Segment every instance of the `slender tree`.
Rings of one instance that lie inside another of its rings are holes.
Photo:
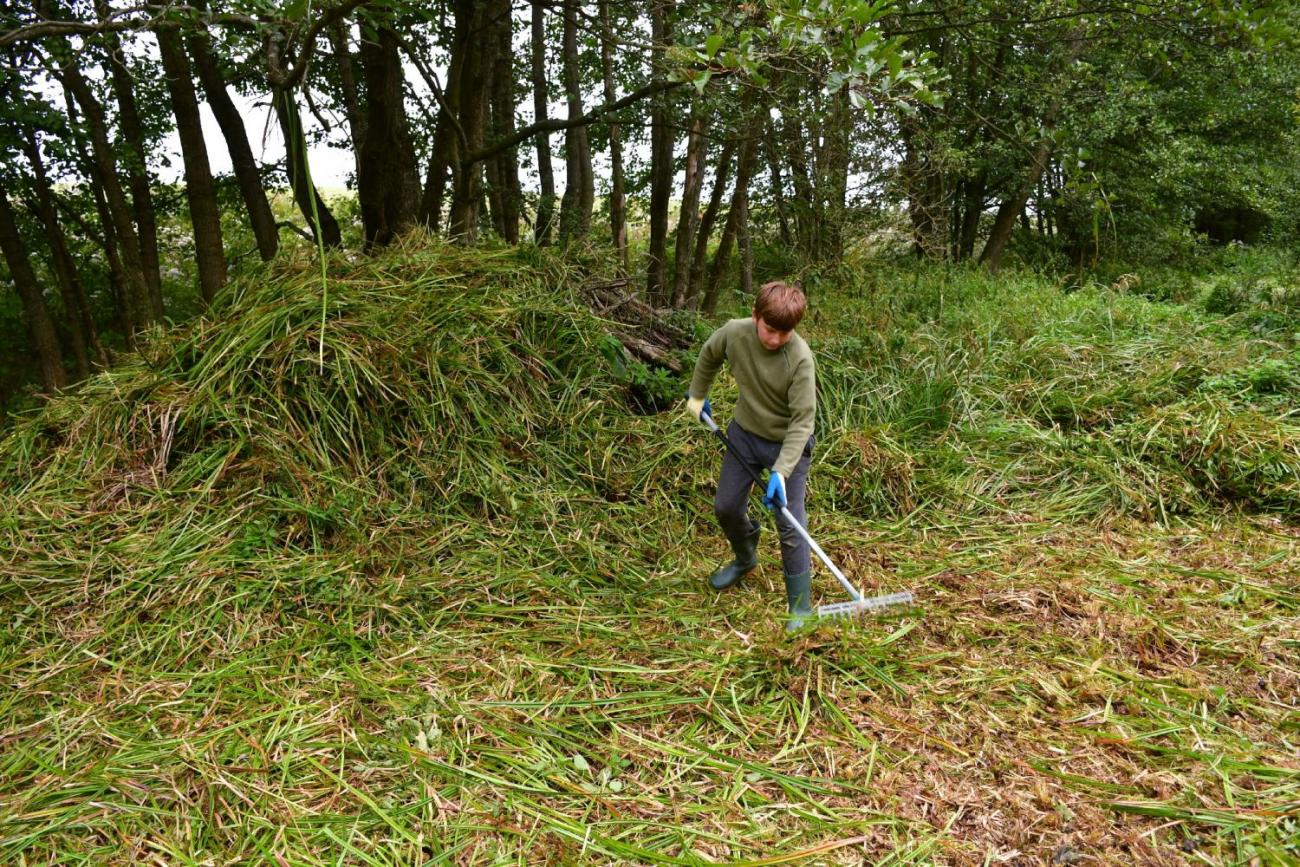
[[[404,74],[391,12],[375,10],[361,18],[361,58],[365,79],[365,134],[360,146],[357,181],[358,200],[362,217],[366,249],[388,245],[399,235],[414,226],[418,215],[420,191],[414,151],[409,132],[405,107]]]
[[[482,195],[482,167],[480,163],[467,161],[467,156],[483,146],[485,135],[489,102],[487,97],[497,40],[480,41],[491,19],[491,11],[488,4],[474,0],[456,0],[457,40],[450,64],[458,70],[458,96],[454,103],[458,110],[448,119],[454,122],[454,135],[450,129],[443,142],[447,149],[446,164],[451,168],[453,189],[449,226],[450,234],[462,243],[473,243],[477,236]]]
[[[713,313],[716,309],[723,275],[730,260],[732,246],[747,216],[747,201],[749,185],[756,161],[758,144],[758,132],[761,128],[762,117],[758,117],[747,125],[746,137],[742,144],[728,215],[716,252],[708,273],[701,308],[705,313]]]
[[[728,137],[714,167],[714,180],[710,199],[701,218],[693,251],[686,301],[687,305],[693,304],[698,297],[707,262],[708,244],[715,221],[720,211],[735,156],[735,140]]]
[[[629,273],[629,256],[626,221],[626,196],[620,123],[610,122],[609,129],[611,188],[609,199],[610,222],[612,242],[618,255],[622,273]],[[611,105],[617,98],[614,77],[612,53],[613,39],[609,0],[600,0],[599,5],[601,32],[600,40],[603,84],[606,103]]]
[[[0,252],[4,257],[16,289],[21,299],[28,330],[40,366],[43,385],[49,392],[67,385],[67,378],[62,361],[62,355],[53,321],[28,258],[26,245],[20,235],[15,215],[4,188],[0,186]]]
[[[105,44],[108,49],[108,69],[118,109],[117,123],[126,147],[120,151],[122,165],[126,170],[139,247],[139,256],[144,277],[148,287],[151,311],[154,318],[161,318],[163,311],[156,216],[146,158],[149,148],[146,142],[135,92],[135,83],[116,33],[110,30],[104,33]],[[106,0],[96,0],[95,7],[101,18],[109,16],[109,8]]]
[[[847,86],[842,86],[830,96],[830,109],[820,131],[819,139],[821,144],[817,152],[818,176],[818,205],[822,227],[822,247],[816,252],[820,260],[837,261],[842,256],[846,215],[848,180],[851,155],[851,120]]]
[[[672,307],[682,308],[688,295],[692,247],[700,218],[699,203],[703,183],[706,149],[705,120],[697,102],[689,133],[686,157],[685,176],[676,234]]]
[[[226,81],[213,50],[210,36],[205,26],[199,22],[186,38],[186,45],[203,87],[207,102],[221,130],[250,226],[253,232],[260,257],[265,261],[273,259],[278,249],[278,231],[258,165],[250,145],[242,116],[229,94]],[[205,0],[195,0],[196,8],[206,9]]]
[[[513,20],[510,0],[495,0],[494,18],[492,31],[496,39],[495,64],[492,73],[490,122],[491,139],[497,140],[511,136],[515,130],[515,76],[513,60]],[[519,240],[520,208],[522,195],[516,146],[502,150],[497,156],[486,161],[491,180],[493,218],[498,234],[509,243],[517,244]]]
[[[781,242],[788,248],[793,244],[793,236],[791,230],[780,159],[778,153],[777,137],[774,123],[769,119],[765,127],[764,141],[761,146],[767,162],[773,205],[776,211]]]
[[[1014,182],[1001,202],[979,261],[993,272],[998,271],[1015,222],[1019,219],[1032,192],[1048,166],[1058,142],[1050,132],[1041,136],[1033,148],[1028,166]],[[1082,55],[1086,43],[1082,29],[1078,29],[1068,37],[1064,60],[1061,66],[1064,79]],[[1040,129],[1051,130],[1057,122],[1064,100],[1061,95],[1053,98],[1040,120]]]
[[[179,31],[161,28],[156,34],[181,146],[186,184],[186,193],[191,219],[200,289],[204,302],[210,304],[227,279],[227,270],[215,184],[211,173],[191,71]]]
[[[814,258],[821,245],[816,206],[816,193],[809,164],[808,151],[802,121],[798,116],[789,116],[790,112],[783,112],[780,124],[783,134],[785,154],[794,191],[791,207],[794,218],[795,239],[798,249],[807,257]]]
[[[93,350],[95,364],[106,366],[109,362],[109,357],[99,338],[91,313],[90,306],[58,216],[54,196],[40,151],[40,145],[35,133],[29,129],[22,141],[23,150],[33,171],[34,210],[44,230],[49,244],[51,270],[59,284],[67,319],[68,328],[79,376],[83,378],[89,374],[92,366],[91,355]]]
[[[649,226],[649,242],[647,254],[647,298],[652,304],[663,305],[670,301],[665,296],[668,288],[666,267],[669,206],[673,176],[674,133],[670,98],[666,92],[658,95],[652,104],[650,142],[651,148]],[[663,55],[672,36],[671,16],[673,9],[673,0],[650,0],[652,32],[651,69],[663,71]]]
[[[84,235],[92,239],[102,249],[108,268],[108,283],[113,303],[113,311],[118,331],[129,339],[134,330],[126,288],[129,284],[116,236],[113,229],[114,223],[102,185],[95,183],[88,183],[100,226],[99,232],[83,221],[80,226]],[[89,153],[84,137],[75,132],[79,125],[80,114],[71,92],[65,89],[64,100],[69,129],[74,131],[68,135],[68,147],[84,178],[93,179],[97,177],[95,162]],[[74,221],[80,219],[76,210],[65,205],[59,205],[68,219]]]
[[[451,42],[450,56],[439,108],[420,206],[419,221],[432,233],[440,232],[448,181],[454,182],[454,175],[450,176],[467,146],[464,130],[459,120],[462,79],[469,54],[468,46],[472,36],[473,21],[463,4],[456,4]],[[415,62],[415,51],[412,47],[408,52]]]
[[[588,132],[585,125],[573,125],[566,130],[565,142],[566,186],[561,205],[560,236],[562,244],[584,237],[589,233],[594,201],[594,181]],[[578,0],[564,0],[562,68],[569,120],[574,121],[584,116],[579,68],[580,64],[577,41]]]
[[[543,123],[548,120],[549,93],[546,72],[546,62],[545,5],[544,0],[531,0],[531,69],[533,102],[535,122]],[[543,130],[535,135],[540,189],[534,233],[536,243],[541,247],[551,243],[556,195],[549,133]]]
[[[365,145],[366,121],[362,107],[356,78],[355,65],[344,23],[340,20],[329,28],[328,33],[333,57],[337,71],[344,109],[348,124],[354,158],[355,176],[360,177],[362,156]]]
[[[94,181],[103,194],[110,221],[111,229],[118,242],[117,249],[123,283],[124,309],[129,334],[155,322],[160,316],[149,288],[140,254],[140,246],[127,197],[119,181],[114,151],[109,142],[108,125],[104,111],[78,66],[76,58],[64,39],[55,40],[56,49],[54,73],[80,107],[85,121],[91,146]]]

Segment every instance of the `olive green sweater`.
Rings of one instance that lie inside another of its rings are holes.
[[[689,391],[692,397],[705,397],[725,358],[739,387],[739,399],[734,412],[735,419],[748,433],[783,444],[773,469],[787,478],[793,471],[814,429],[816,402],[814,358],[807,344],[796,331],[784,347],[775,351],[768,350],[758,339],[756,324],[752,318],[733,319],[716,330],[705,343],[698,357]]]

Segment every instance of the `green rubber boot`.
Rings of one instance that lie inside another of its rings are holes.
[[[793,633],[815,624],[816,617],[811,606],[811,571],[807,570],[799,575],[784,575],[788,605],[788,616],[785,628],[787,633]]]
[[[731,541],[735,558],[732,562],[721,567],[713,572],[707,581],[712,588],[719,591],[729,588],[736,584],[757,565],[757,550],[759,537],[761,533],[761,525],[753,525],[753,531],[739,542]]]

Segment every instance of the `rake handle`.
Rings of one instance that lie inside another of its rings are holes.
[[[855,602],[863,602],[863,595],[841,572],[834,564],[820,546],[794,516],[786,506],[781,506],[779,511],[788,523],[803,539],[824,563]],[[756,483],[761,487],[764,483],[760,475],[739,452],[724,431],[720,429],[709,413],[701,413],[700,418],[721,441]]]

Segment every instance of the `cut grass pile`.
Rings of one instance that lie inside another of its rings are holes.
[[[579,269],[538,253],[430,246],[358,262],[332,261],[327,299],[310,263],[286,263],[235,288],[212,317],[22,421],[0,445],[0,859],[7,863],[862,863],[1293,863],[1300,853],[1297,674],[1300,548],[1289,481],[1257,468],[1297,448],[1286,408],[1240,395],[1258,346],[1206,318],[1103,293],[1069,296],[1029,277],[999,285],[968,278],[939,307],[898,287],[820,300],[808,331],[822,353],[823,411],[811,506],[814,533],[847,573],[874,590],[914,589],[919,606],[869,621],[838,622],[790,642],[780,632],[781,579],[770,532],[759,572],[742,590],[717,597],[699,580],[724,552],[709,513],[717,445],[675,417],[630,413],[600,354],[601,324],[572,300]],[[1223,444],[1196,456],[1213,405]],[[1167,371],[1180,365],[1202,371],[1194,386]],[[1097,397],[1143,377],[1153,386]],[[1104,315],[1120,330],[1089,339]],[[716,402],[726,416],[731,385],[721,382]],[[1167,486],[1130,481],[1136,467]],[[819,573],[818,595],[837,592]]]
[[[846,437],[845,449],[826,458],[836,466],[833,505],[860,513],[906,515],[919,507],[983,515],[1016,512],[1074,521],[1130,515],[1145,519],[1210,513],[1225,507],[1300,517],[1300,422],[1294,397],[1300,384],[1299,316],[1289,330],[1260,334],[1191,306],[1160,304],[1095,285],[1072,293],[1031,274],[991,278],[981,272],[936,269],[874,280],[872,293],[839,302],[822,342],[820,433],[829,444]],[[1249,322],[1253,311],[1244,310],[1237,317]]]

